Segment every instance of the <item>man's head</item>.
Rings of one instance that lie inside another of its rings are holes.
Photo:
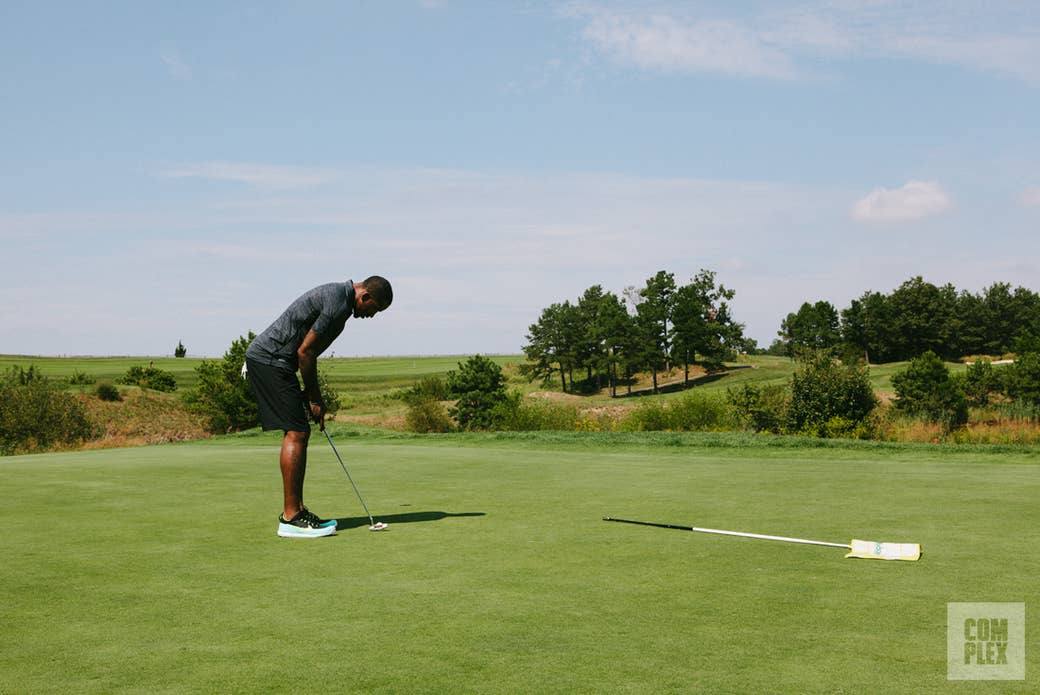
[[[391,285],[385,278],[378,276],[371,276],[362,282],[354,284],[355,294],[355,304],[352,315],[357,318],[368,318],[389,307],[393,299],[393,293]]]

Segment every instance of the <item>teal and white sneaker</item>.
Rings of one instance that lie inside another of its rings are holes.
[[[337,524],[335,520],[322,520],[305,507],[290,520],[285,520],[284,515],[280,515],[277,535],[281,537],[300,538],[309,538],[329,536],[335,534],[337,530]]]

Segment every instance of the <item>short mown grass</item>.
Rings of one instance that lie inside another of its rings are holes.
[[[274,532],[280,497],[277,435],[250,433],[196,443],[2,458],[4,561],[0,567],[4,628],[0,633],[0,692],[169,693],[343,692],[358,693],[686,693],[1037,692],[1040,621],[1028,621],[1026,682],[946,682],[946,602],[1013,601],[1036,607],[1040,564],[1031,542],[1040,521],[1040,458],[1035,449],[954,447],[804,440],[741,434],[615,433],[511,433],[419,436],[338,427],[331,433],[375,516],[392,525],[385,533],[370,533],[354,493],[327,446],[315,438],[310,449],[307,502],[317,513],[342,519],[343,530],[334,538],[311,541],[278,540]],[[602,515],[848,542],[849,538],[921,542],[925,554],[918,564],[844,559],[840,550],[605,523]]]

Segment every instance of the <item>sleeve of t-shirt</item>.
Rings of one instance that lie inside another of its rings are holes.
[[[328,288],[320,294],[320,313],[310,328],[316,333],[324,337],[335,337],[330,335],[330,328],[336,320],[336,314],[338,303],[333,288]]]

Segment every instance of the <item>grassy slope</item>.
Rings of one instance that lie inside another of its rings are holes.
[[[408,387],[424,376],[445,375],[456,368],[467,356],[415,357],[323,358],[320,365],[333,387],[353,400],[377,399],[395,390]],[[0,355],[0,372],[16,365],[24,367],[35,364],[48,377],[67,377],[78,371],[110,382],[124,375],[131,366],[152,364],[175,375],[179,391],[195,385],[195,370],[202,358],[98,357],[37,357]],[[766,356],[746,356],[730,366],[736,367],[694,388],[699,392],[724,392],[729,388],[750,384],[759,386],[786,383],[796,367],[789,358]],[[906,368],[908,363],[900,362],[882,365],[872,365],[870,369],[872,382],[877,390],[891,391],[891,376]],[[503,367],[521,363],[524,358],[520,355],[488,356]],[[582,399],[589,404],[616,403],[604,390],[601,394]],[[540,386],[521,380],[510,370],[514,385],[525,390],[534,390]],[[968,367],[958,363],[947,363],[952,373],[963,371]],[[682,396],[682,391],[660,396],[666,400]],[[649,386],[649,380],[644,378],[639,387]],[[681,371],[676,371],[674,378],[681,378]],[[553,388],[559,389],[558,382],[553,380]]]
[[[339,430],[333,435],[375,515],[393,525],[383,535],[366,532],[357,500],[326,445],[312,446],[308,503],[319,513],[341,517],[348,528],[332,539],[286,542],[273,536],[279,489],[276,437],[255,434],[189,444],[1,459],[0,474],[8,502],[0,513],[5,533],[2,578],[5,629],[0,632],[0,691],[159,692],[846,692],[995,692],[992,682],[948,684],[945,678],[945,618],[947,601],[1037,601],[1040,566],[1031,540],[1039,521],[1040,461],[1035,450],[986,450],[785,440],[739,435],[522,435],[382,436]],[[921,542],[925,555],[918,564],[844,560],[839,550],[602,523],[603,515],[845,541],[850,537]],[[1027,682],[1000,683],[1000,692],[1037,692],[1040,622],[1027,624]]]
[[[118,378],[124,376],[130,367],[152,365],[160,369],[173,373],[179,389],[191,388],[196,384],[195,369],[203,360],[196,358],[148,357],[51,357],[0,355],[0,373],[16,365],[26,368],[34,364],[45,376],[55,378],[70,377],[76,372],[93,376],[99,381],[108,381],[113,382]]]
[[[353,396],[373,396],[384,395],[395,389],[408,388],[421,378],[429,376],[444,376],[449,372],[458,369],[459,363],[466,360],[466,356],[441,356],[437,357],[382,357],[360,358],[323,358],[319,363],[319,367],[326,376],[333,387],[343,393]],[[487,356],[502,366],[522,361],[522,356]]]
[[[334,388],[347,393],[362,393],[366,395],[381,395],[395,389],[409,387],[422,376],[443,375],[458,368],[458,362],[466,360],[467,356],[423,357],[322,358],[319,365]],[[180,391],[194,387],[196,380],[195,370],[203,360],[199,358],[141,357],[49,357],[0,355],[0,373],[16,365],[26,368],[34,364],[46,376],[55,378],[70,377],[76,372],[93,376],[100,380],[112,381],[125,375],[129,367],[151,365],[173,373]],[[522,356],[488,356],[502,366],[521,361]]]

